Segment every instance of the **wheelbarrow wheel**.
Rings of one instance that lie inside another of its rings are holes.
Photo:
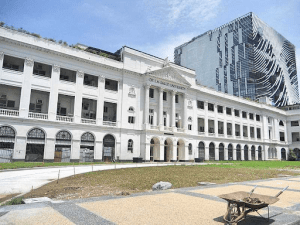
[[[225,215],[224,216],[224,220],[228,223],[232,225],[236,225],[239,222],[244,218],[244,207],[238,205],[233,203],[228,203],[227,211]]]

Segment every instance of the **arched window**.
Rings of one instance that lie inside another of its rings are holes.
[[[215,147],[214,143],[211,142],[209,145],[209,160],[215,160]]]
[[[30,131],[29,132],[27,137],[30,139],[45,139],[45,134],[43,130],[42,132],[42,130],[38,128],[35,128]]]
[[[134,107],[130,106],[128,110],[130,112],[134,112]]]
[[[71,141],[71,134],[67,131],[62,131],[58,132],[56,136],[56,140],[58,140]]]
[[[232,144],[229,144],[228,147],[228,160],[233,160],[233,148]]]
[[[280,120],[279,125],[280,126],[284,126],[284,124],[282,120]]]
[[[128,141],[128,152],[129,150],[132,154],[133,150],[133,141],[134,140],[130,139]]]
[[[238,144],[236,147],[236,160],[241,160],[241,146]]]
[[[191,122],[192,122],[192,117],[188,117],[188,121]]]
[[[188,146],[189,154],[190,155],[192,155],[192,144],[190,142]]]
[[[224,160],[224,145],[225,144],[221,143],[219,145],[219,160]]]
[[[204,161],[205,155],[205,146],[203,142],[199,142],[198,147],[198,157],[203,159]]]
[[[15,137],[15,132],[11,127],[7,126],[3,126],[1,127],[0,128],[0,137]]]
[[[92,134],[88,132],[84,133],[81,137],[81,142],[94,142],[95,140],[95,139],[93,135],[94,134]]]

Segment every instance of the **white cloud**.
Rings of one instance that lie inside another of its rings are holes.
[[[138,46],[137,49],[140,49],[145,52],[150,54],[161,58],[165,58],[168,57],[169,61],[174,61],[174,48],[190,40],[198,34],[194,33],[185,33],[187,34],[182,34],[175,36],[170,36],[168,37],[164,40],[156,44],[149,44],[141,46]]]
[[[217,16],[219,10],[219,6],[222,0],[168,0],[164,1],[158,0],[154,0],[150,1],[144,0],[145,7],[149,15],[148,15],[150,23],[154,25],[157,28],[173,28],[179,25],[181,26],[185,24],[193,27],[201,25],[201,23],[209,20]]]

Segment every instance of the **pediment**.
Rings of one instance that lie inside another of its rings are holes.
[[[146,72],[145,75],[146,75],[164,80],[175,83],[188,86],[191,86],[191,84],[175,69],[169,66],[168,66],[161,69],[153,71]]]

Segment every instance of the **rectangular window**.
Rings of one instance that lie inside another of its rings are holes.
[[[244,111],[242,111],[242,118],[247,118],[247,113]]]
[[[232,113],[232,112],[231,108],[226,107],[228,108],[226,108],[226,113],[227,115],[231,115]]]
[[[179,123],[177,121],[175,124],[176,128],[179,128]]]
[[[105,79],[105,89],[107,90],[118,91],[118,81],[107,79]]]
[[[163,100],[166,101],[167,101],[167,92],[163,92]]]
[[[261,139],[261,129],[259,128],[257,128],[257,138],[260,139]]]
[[[167,118],[164,118],[164,126],[167,126]]]
[[[179,97],[176,93],[175,98],[175,103],[179,103]]]
[[[260,121],[260,115],[256,115],[256,121]]]
[[[214,111],[214,104],[208,103],[208,110],[210,111]]]
[[[202,101],[197,101],[197,108],[202,109],[204,109],[204,102]]]
[[[218,113],[223,113],[223,107],[218,105],[217,107],[218,111]]]
[[[192,130],[192,125],[190,124],[188,124],[188,130]]]
[[[249,117],[252,121],[254,118],[254,114],[253,113],[249,113]]]
[[[135,117],[131,116],[129,116],[128,119],[128,123],[134,124],[135,122]]]
[[[104,113],[107,113],[108,111],[108,107],[104,106]]]
[[[299,126],[299,121],[291,121],[291,126]]]
[[[149,96],[150,98],[154,98],[154,89],[150,88],[149,91]]]
[[[240,116],[239,112],[240,111],[235,109],[234,112],[236,117],[239,117]]]

